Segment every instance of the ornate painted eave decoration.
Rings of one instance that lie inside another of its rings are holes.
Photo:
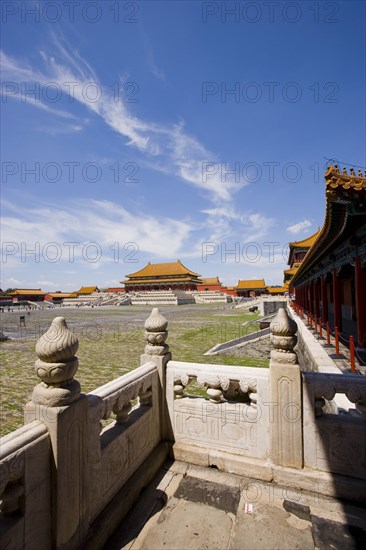
[[[358,175],[356,175],[354,168],[351,168],[348,175],[346,168],[343,168],[342,174],[337,164],[334,166],[330,165],[325,174],[325,181],[327,189],[336,189],[340,187],[344,189],[349,189],[351,188],[359,191],[366,188],[366,170],[362,174],[362,170],[358,170]]]
[[[290,283],[295,287],[304,281],[306,273],[310,273],[311,268],[315,265],[320,256],[325,254],[329,251],[346,229],[350,217],[356,215],[365,213],[366,197],[366,176],[359,169],[357,177],[353,168],[350,169],[349,175],[344,167],[342,174],[337,165],[328,168],[325,174],[326,192],[326,214],[323,226],[316,240],[307,253],[297,272]],[[357,217],[361,220],[361,215]],[[365,200],[361,200],[364,196]]]

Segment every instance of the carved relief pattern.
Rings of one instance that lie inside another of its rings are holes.
[[[239,454],[249,456],[259,456],[266,453],[265,446],[258,452],[258,440],[260,432],[260,425],[251,414],[252,407],[242,403],[231,404],[223,402],[211,405],[211,403],[203,400],[199,403],[194,399],[183,402],[177,400],[174,410],[174,432],[176,441],[205,445],[209,448],[215,448],[219,450],[225,448],[234,450]]]
[[[103,397],[104,407],[99,408],[100,419],[107,419],[111,416],[112,412],[116,414],[117,422],[122,422],[128,419],[128,415],[132,408],[131,401],[136,399],[140,396],[142,396],[142,402],[140,398],[140,405],[152,404],[152,390],[151,392],[153,374],[151,373],[138,380],[132,382],[108,396]]]
[[[175,399],[180,399],[184,397],[184,390],[185,386],[187,386],[190,380],[190,378],[187,373],[183,373],[179,374],[174,374],[173,378],[174,384],[174,395]]]
[[[321,407],[324,406],[325,400],[332,401],[337,393],[343,393],[351,402],[356,404],[356,408],[360,413],[365,414],[366,412],[366,381],[359,377],[356,379],[350,376],[346,377],[342,375],[324,375],[317,373],[317,375],[313,377],[314,383],[314,391],[316,416],[322,414]]]
[[[24,475],[25,461],[24,451],[19,451],[3,459],[0,464],[0,513],[9,514],[17,511],[20,507],[20,498],[24,493],[24,488],[21,481]]]

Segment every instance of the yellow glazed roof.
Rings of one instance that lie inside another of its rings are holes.
[[[213,278],[202,278],[202,283],[200,284],[207,285],[221,285],[221,283],[218,276]]]
[[[90,287],[81,287],[77,292],[77,294],[90,294],[98,290],[98,288],[97,286],[94,286]]]
[[[289,242],[289,246],[295,248],[308,248],[312,246],[317,238],[321,230],[320,231],[320,227],[317,232],[314,234],[300,241]]]
[[[175,262],[161,263],[153,264],[149,262],[147,266],[136,272],[125,276],[130,278],[132,277],[136,278],[145,277],[159,277],[163,276],[186,275],[192,275],[196,277],[200,275],[186,268],[179,260]]]
[[[9,295],[19,295],[17,294],[26,295],[45,295],[46,293],[39,289],[16,289],[9,293]]]
[[[298,267],[299,266],[295,267],[285,270],[284,271],[285,274],[293,275],[297,272],[298,268]]]
[[[135,278],[128,280],[122,282],[122,284],[129,285],[139,284],[144,285],[148,285],[162,283],[177,283],[192,282],[192,277],[171,277],[167,278],[161,277],[155,277],[157,278],[145,279],[135,279]],[[197,284],[201,284],[198,279]]]
[[[267,287],[267,291],[271,294],[277,294],[287,292],[288,288],[286,287]]]
[[[256,289],[261,288],[265,289],[266,287],[264,280],[265,279],[262,279],[258,280],[239,280],[236,288],[239,289]]]

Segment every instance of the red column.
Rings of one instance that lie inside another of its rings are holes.
[[[310,302],[310,306],[309,310],[313,315],[314,311],[314,291],[313,280],[309,285]]]
[[[332,272],[333,278],[333,293],[334,315],[334,326],[340,330],[342,329],[341,308],[340,284],[340,281],[335,268]]]
[[[328,311],[327,290],[327,286],[325,276],[321,278],[321,290],[322,310],[322,323],[326,323],[328,319]]]
[[[313,282],[314,296],[314,313],[317,320],[319,316],[319,300],[318,285],[317,280],[316,278]]]
[[[366,347],[366,269],[361,267],[360,257],[355,257],[355,294],[358,334],[357,333],[358,346],[362,347]]]

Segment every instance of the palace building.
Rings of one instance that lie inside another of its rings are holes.
[[[263,278],[259,280],[238,280],[238,284],[235,288],[237,296],[244,297],[253,297],[258,296],[262,294],[267,294],[267,287]]]
[[[288,264],[290,268],[284,271],[284,286],[289,293],[292,294],[292,288],[291,281],[293,277],[296,273],[301,263],[305,257],[308,251],[315,241],[320,232],[320,228],[318,231],[309,237],[300,241],[289,242],[289,255]]]
[[[338,166],[330,166],[325,174],[326,192],[326,208],[325,221],[314,242],[302,260],[291,280],[291,285],[295,290],[295,303],[324,323],[329,322],[332,331],[336,326],[345,339],[352,335],[359,348],[366,348],[366,175],[359,170],[357,175],[352,167],[349,174],[345,168],[341,174]]]
[[[202,291],[211,291],[216,290],[221,291],[226,288],[221,286],[223,285],[222,284],[218,277],[215,277],[211,278],[203,278],[201,279],[201,283],[197,286],[197,290]]]
[[[27,301],[33,302],[44,301],[47,292],[44,292],[40,289],[14,289],[13,291],[9,292],[7,296],[11,297],[14,303],[26,302]]]
[[[188,269],[178,260],[175,262],[161,263],[153,264],[149,262],[144,268],[134,273],[127,275],[128,279],[120,282],[125,285],[126,292],[138,291],[161,290],[180,290],[184,291],[191,290],[197,290],[197,286],[202,284],[200,275]]]

